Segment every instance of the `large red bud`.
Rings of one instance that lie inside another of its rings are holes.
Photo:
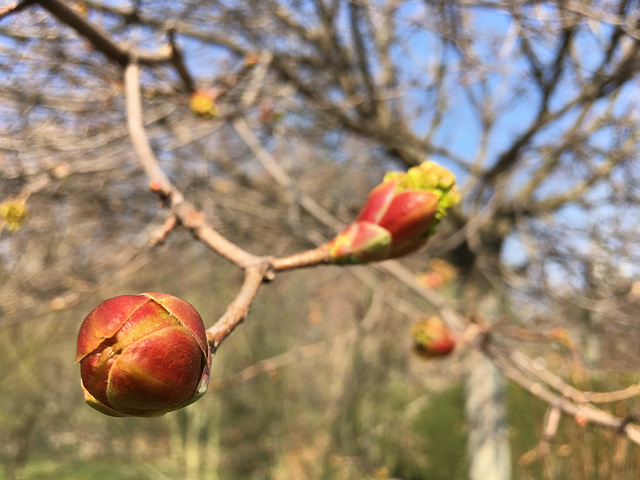
[[[83,320],[78,337],[76,362],[80,362],[82,383],[87,403],[102,413],[112,416],[160,416],[193,403],[205,393],[209,382],[211,356],[202,319],[194,307],[184,300],[171,295],[159,293],[145,293],[137,295],[128,295],[111,298],[101,303]]]

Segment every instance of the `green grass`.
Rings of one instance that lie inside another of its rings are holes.
[[[462,384],[456,384],[438,394],[434,394],[426,408],[417,416],[413,425],[413,434],[421,439],[420,454],[425,457],[425,462],[420,462],[416,456],[416,451],[405,451],[400,453],[401,460],[393,473],[398,477],[408,480],[462,480],[466,478],[466,428],[464,416],[464,397]]]

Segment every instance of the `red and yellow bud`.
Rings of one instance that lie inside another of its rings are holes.
[[[451,173],[433,162],[426,162],[405,172],[391,172],[386,175],[382,183],[373,189],[355,221],[327,244],[333,263],[346,264],[356,264],[395,258],[412,252],[424,245],[429,237],[435,232],[435,228],[448,209],[460,200],[455,189],[455,179]]]
[[[412,328],[411,333],[414,340],[414,350],[421,356],[425,358],[433,358],[447,355],[454,350],[456,343],[456,338],[452,331],[437,317],[431,317],[418,321]]]
[[[380,226],[373,223],[365,222],[354,222],[345,229],[341,234],[336,237],[329,243],[330,255],[334,262],[339,263],[364,263],[384,259],[388,257],[391,246],[391,236],[389,231]]]
[[[82,383],[86,402],[98,411],[111,416],[138,416],[147,417],[160,416],[193,403],[205,394],[209,381],[211,356],[202,319],[193,306],[181,299],[171,295],[159,293],[144,293],[137,295],[127,295],[112,298],[103,302],[86,317],[81,326],[78,338],[76,362],[80,362]]]

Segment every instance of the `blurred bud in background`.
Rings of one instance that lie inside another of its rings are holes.
[[[442,321],[439,317],[430,317],[425,319],[420,320],[412,326],[411,332],[414,342],[414,351],[424,358],[430,359],[450,354],[454,349],[456,345],[456,338],[452,331]]]

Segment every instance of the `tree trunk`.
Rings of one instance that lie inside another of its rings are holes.
[[[469,459],[468,476],[469,480],[507,480],[511,478],[510,448],[508,438],[508,430],[506,410],[504,380],[495,366],[489,359],[480,352],[472,351],[468,359],[468,374],[466,380],[466,416],[469,427],[468,450]]]
[[[511,466],[504,379],[494,364],[481,351],[471,351],[467,360],[466,393],[466,417],[469,428],[468,447],[468,479],[473,480],[509,480],[511,476]],[[483,321],[491,322],[505,314],[505,305],[502,294],[489,284],[480,269],[475,268],[470,274],[463,288],[463,298],[470,311]],[[498,269],[497,265],[490,265],[490,259],[498,258],[502,239],[498,236],[484,235],[483,247],[489,246],[490,255],[485,255],[481,262],[490,269]]]

